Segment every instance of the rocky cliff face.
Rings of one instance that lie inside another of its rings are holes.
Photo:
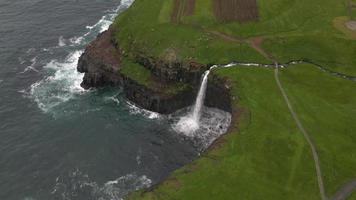
[[[193,84],[199,84],[201,76],[205,70],[209,69],[209,66],[201,64],[191,61],[185,63],[174,58],[174,51],[166,54],[173,54],[170,56],[166,56],[163,58],[157,58],[147,57],[141,54],[136,55],[135,61],[144,66],[150,70],[156,77],[159,77],[160,81],[165,82],[187,82]]]
[[[197,91],[199,87],[201,74],[209,67],[207,66],[193,62],[182,63],[177,61],[174,57],[174,53],[168,51],[168,58],[161,59],[147,58],[140,54],[136,55],[135,61],[150,70],[158,83],[162,85],[173,83],[182,82],[189,83],[192,87],[173,93],[168,93],[159,89],[155,89],[149,88],[126,76],[120,72],[120,67],[122,56],[120,49],[112,40],[112,28],[98,36],[97,39],[90,43],[79,60],[77,70],[85,74],[81,87],[88,89],[93,87],[114,86],[123,88],[124,93],[128,99],[143,108],[153,111],[165,114],[171,113],[177,110],[191,105],[194,103]],[[224,110],[230,112],[231,110],[229,90],[224,81],[214,76],[209,82],[206,100],[206,105]]]
[[[99,87],[109,85],[118,85],[122,78],[119,75],[119,68],[121,60],[121,55],[119,50],[114,47],[111,40],[112,32],[111,28],[98,36],[97,39],[92,42],[86,47],[85,52],[81,56],[78,63],[77,70],[80,72],[85,74],[81,87],[88,89],[92,87]]]

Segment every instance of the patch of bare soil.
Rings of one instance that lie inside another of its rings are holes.
[[[263,42],[263,37],[253,37],[255,38],[251,38],[247,40],[247,43],[255,50],[267,59],[273,61],[275,63],[276,61],[271,54],[265,51],[261,46]]]
[[[216,17],[219,21],[226,22],[232,22],[236,21],[240,23],[248,22],[253,21],[257,21],[259,18],[259,12],[257,2],[257,0],[213,0],[214,13]]]
[[[356,31],[356,21],[349,21],[345,23],[345,25],[348,29],[352,31]]]
[[[194,14],[195,4],[195,0],[174,0],[173,11],[171,15],[171,21],[175,23],[179,23],[182,17],[186,16],[190,16]]]

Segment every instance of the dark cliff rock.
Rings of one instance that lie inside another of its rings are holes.
[[[112,31],[110,28],[109,30],[102,33],[103,34],[98,35],[97,39],[90,43],[86,48],[84,52],[79,59],[77,69],[80,72],[85,74],[83,81],[81,86],[86,89],[93,87],[100,87],[108,85],[118,85],[120,81],[121,77],[119,75],[119,67],[121,59],[120,51],[113,46],[111,41]]]
[[[177,59],[169,60],[166,58],[156,58],[146,57],[141,54],[135,56],[136,63],[137,62],[150,70],[152,74],[159,78],[163,82],[187,82],[193,84],[199,84],[201,75],[206,70],[210,67],[193,61],[188,62],[184,62],[176,60]]]
[[[81,86],[86,89],[107,86],[117,86],[122,88],[127,98],[141,107],[156,112],[167,114],[190,105],[194,101],[195,95],[192,88],[178,92],[172,95],[168,95],[164,91],[154,90],[142,85],[126,76],[120,72],[121,54],[119,48],[116,47],[111,40],[112,36],[112,30],[110,29],[97,36],[97,39],[90,43],[85,50],[85,51],[81,56],[78,62],[77,70],[82,73],[85,73]]]
[[[209,76],[209,81],[207,87],[205,105],[209,107],[214,107],[232,113],[232,104],[230,92],[230,86],[227,81],[219,77],[212,73]]]
[[[120,50],[119,46],[112,41],[112,28],[98,36],[97,39],[90,43],[83,54],[79,59],[77,68],[79,72],[86,73],[81,86],[86,89],[94,87],[115,86],[123,88],[124,93],[128,99],[142,108],[165,114],[171,113],[177,110],[194,104],[197,91],[199,87],[202,73],[209,67],[193,62],[189,62],[185,64],[179,62],[174,58],[157,59],[147,58],[141,55],[136,56],[135,61],[150,70],[156,82],[157,87],[153,89],[141,84],[120,72],[120,65],[123,57]],[[209,82],[205,104],[211,107],[215,107],[230,112],[231,110],[229,90],[224,81],[213,75]],[[167,84],[173,84],[179,82],[189,83],[191,87],[173,93],[167,93],[164,89]]]
[[[130,78],[124,77],[121,85],[124,89],[124,91],[126,98],[135,103],[141,107],[146,109],[152,111],[158,112],[164,114],[169,114],[174,112],[177,110],[191,105],[195,98],[195,92],[190,88],[186,90],[177,93],[173,95],[168,95],[163,92],[158,92],[139,84]]]

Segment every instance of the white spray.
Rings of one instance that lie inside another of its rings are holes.
[[[186,134],[186,135],[190,135],[200,128],[200,121],[202,109],[204,103],[206,92],[208,81],[208,77],[210,73],[211,70],[218,66],[213,65],[209,70],[205,71],[202,77],[202,80],[199,91],[196,98],[195,104],[192,110],[188,115],[181,118],[177,124],[176,123],[175,129]]]
[[[209,77],[210,72],[213,68],[218,67],[214,65],[213,67],[212,67],[203,74],[203,77],[199,91],[197,96],[192,114],[193,119],[198,123],[199,123],[201,114],[201,110],[204,104],[204,103],[206,92],[208,80],[208,75]]]

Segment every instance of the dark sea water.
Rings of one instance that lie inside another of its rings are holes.
[[[173,170],[189,162],[197,156],[197,151],[193,144],[185,140],[173,131],[166,117],[139,109],[125,100],[117,88],[107,88],[89,91],[85,91],[79,86],[83,75],[76,72],[77,61],[86,44],[94,39],[98,33],[107,29],[117,13],[121,12],[131,4],[130,0],[58,0],[0,0],[0,200],[48,200],[53,199],[62,200],[119,199],[130,191],[151,186],[168,175]]]

